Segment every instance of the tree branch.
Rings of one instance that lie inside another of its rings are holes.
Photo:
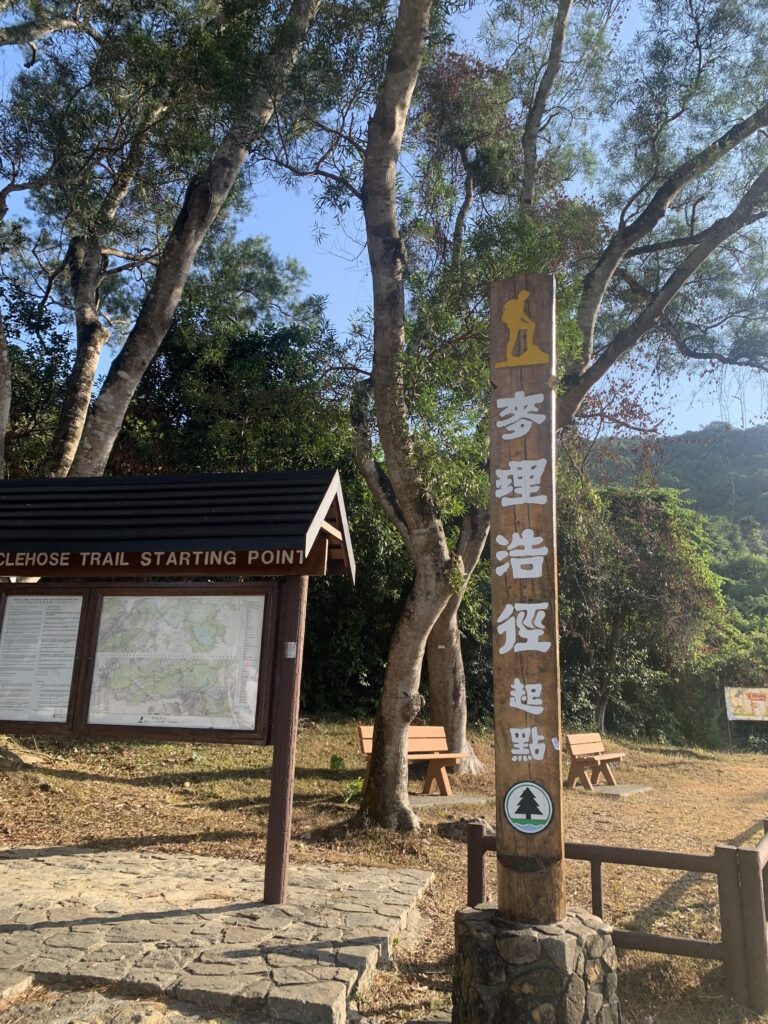
[[[355,462],[371,492],[401,536],[409,552],[412,550],[412,539],[390,481],[384,469],[374,456],[372,441],[372,427],[368,410],[370,399],[371,381],[369,377],[366,381],[356,384],[350,406],[350,419],[353,429],[353,447]]]
[[[654,327],[674,297],[718,246],[754,220],[755,209],[762,205],[768,193],[768,167],[757,177],[730,215],[720,218],[706,232],[706,238],[697,245],[673,271],[659,290],[651,295],[645,308],[630,326],[616,334],[597,359],[574,380],[558,403],[558,427],[561,428],[571,422],[588,392],[620,358]],[[713,354],[709,357],[715,361],[728,361],[736,365],[755,365],[743,360],[736,362]]]
[[[585,277],[577,320],[583,337],[583,358],[576,370],[581,370],[589,364],[593,356],[595,326],[599,310],[609,283],[620,262],[630,249],[649,233],[666,213],[671,203],[687,184],[713,166],[742,142],[768,124],[768,102],[748,117],[734,125],[717,139],[679,164],[659,187],[642,212],[632,221],[621,227],[613,235],[595,265]]]
[[[33,47],[36,42],[58,32],[79,32],[88,36],[98,43],[103,42],[103,36],[97,30],[75,19],[63,17],[24,21],[13,25],[0,27],[0,46],[16,45],[20,46],[29,45]]]
[[[398,231],[396,179],[405,125],[423,54],[430,19],[431,0],[401,0],[384,78],[369,125],[363,172],[363,208],[373,289],[374,353],[373,381],[378,430],[389,476],[414,543],[427,543],[427,535],[444,549],[446,563],[449,556],[443,532],[417,463],[412,439],[401,364],[405,344],[404,245]]]
[[[572,5],[572,0],[558,0],[557,11],[553,27],[550,48],[543,74],[535,93],[534,99],[527,116],[521,142],[523,157],[523,173],[519,199],[520,209],[523,214],[530,215],[534,199],[538,159],[537,144],[546,107],[560,69],[568,19]]]
[[[706,240],[708,233],[713,228],[711,227],[687,236],[663,240],[632,248],[626,253],[626,257],[631,257],[695,245]],[[747,225],[758,221],[768,216],[768,211],[756,211]]]

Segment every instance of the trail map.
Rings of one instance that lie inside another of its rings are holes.
[[[99,626],[88,717],[89,724],[244,730],[254,730],[265,599],[260,595],[168,596],[104,596]]]

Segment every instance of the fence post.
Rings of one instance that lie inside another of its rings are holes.
[[[592,913],[597,917],[602,919],[604,911],[603,906],[602,864],[598,859],[590,861],[591,889],[591,899]]]
[[[738,850],[734,847],[721,844],[715,846],[714,856],[717,879],[722,941],[724,949],[724,967],[727,991],[736,1001],[743,1005],[748,1005],[750,996],[745,944],[745,935],[742,920],[741,894],[739,880]]]
[[[766,924],[763,881],[759,850],[740,848],[737,850],[746,966],[748,976],[749,998],[748,1006],[759,1014],[768,1010],[768,937],[766,933]]]
[[[473,907],[485,902],[486,896],[486,884],[484,851],[485,825],[480,822],[468,823],[466,832],[467,844],[467,867],[468,873],[467,902],[468,906]]]

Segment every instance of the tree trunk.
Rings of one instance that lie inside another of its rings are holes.
[[[262,78],[255,89],[247,114],[228,130],[204,173],[190,180],[184,202],[162,251],[155,276],[135,324],[121,352],[112,363],[102,390],[88,418],[70,472],[74,477],[103,474],[131,400],[144,373],[165,337],[179,303],[194,260],[205,237],[224,206],[249,154],[251,145],[271,119],[277,102],[282,96],[321,0],[294,0],[291,9],[264,61]]]
[[[421,672],[427,637],[450,595],[450,591],[442,566],[433,565],[425,571],[418,570],[390,643],[388,660],[382,693],[375,719],[374,738],[368,783],[357,818],[359,824],[376,824],[386,828],[412,832],[421,826],[409,804],[408,789],[407,734],[409,725],[424,704],[419,691]]]
[[[0,480],[6,476],[5,450],[7,433],[10,416],[12,385],[12,375],[4,321],[0,315]]]
[[[422,704],[418,691],[427,637],[449,597],[452,561],[444,530],[415,455],[402,370],[402,358],[405,346],[405,299],[403,285],[406,256],[397,221],[397,171],[403,135],[427,37],[432,0],[400,0],[385,76],[369,124],[363,167],[363,210],[373,289],[374,354],[372,380],[379,440],[386,462],[389,485],[394,496],[401,529],[417,574],[390,643],[389,657],[376,723],[368,784],[358,820],[405,830],[418,828],[418,821],[407,801],[407,727]],[[378,494],[378,485],[369,472],[366,478]],[[392,501],[384,506],[394,511]]]
[[[458,612],[470,578],[478,563],[486,544],[489,530],[489,510],[473,508],[465,515],[455,550],[457,561],[463,572],[463,581],[459,590],[454,591],[432,630],[427,645],[431,723],[445,726],[450,749],[454,751],[468,751],[470,756],[464,759],[455,770],[461,774],[478,774],[483,771],[483,766],[472,750],[466,736],[467,718],[466,683],[458,622]]]
[[[597,729],[600,734],[605,734],[605,721],[608,704],[608,697],[604,695],[600,695],[596,702],[596,713]]]
[[[71,289],[74,302],[76,334],[76,351],[74,364],[66,384],[61,412],[53,440],[51,453],[47,462],[46,475],[63,477],[68,475],[79,445],[89,408],[100,354],[110,334],[99,318],[99,291],[105,267],[99,238],[94,234],[72,238],[65,259],[69,272]]]
[[[445,727],[449,750],[457,752],[466,751],[470,754],[452,770],[459,774],[478,774],[483,771],[483,766],[475,754],[466,736],[467,717],[466,680],[463,663],[458,622],[458,614],[461,598],[453,593],[429,634],[427,645],[429,688],[430,723]]]

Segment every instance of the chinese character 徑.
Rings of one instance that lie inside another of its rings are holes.
[[[538,683],[523,684],[519,678],[515,678],[510,688],[509,707],[520,710],[533,715],[538,715],[543,712],[542,691],[542,684]]]
[[[496,469],[496,497],[502,498],[502,505],[543,504],[547,503],[547,496],[538,494],[541,484],[541,479],[547,464],[545,458],[540,460],[510,461],[506,469]]]
[[[502,437],[506,440],[512,440],[525,436],[534,424],[541,424],[546,420],[546,415],[537,410],[538,404],[544,401],[544,394],[525,395],[524,391],[516,391],[512,398],[499,398],[496,402],[500,418],[496,422],[496,426],[503,429]]]
[[[548,553],[548,549],[543,543],[542,538],[536,536],[533,530],[527,528],[520,533],[514,532],[509,542],[502,534],[497,535],[496,541],[503,549],[496,552],[496,559],[501,563],[496,568],[496,574],[500,576],[510,569],[514,579],[541,578],[543,570],[543,559]]]
[[[511,652],[535,651],[545,653],[551,648],[551,642],[540,639],[545,631],[545,614],[549,607],[549,603],[519,603],[505,605],[497,620],[497,632],[505,639],[499,651],[500,655]]]
[[[542,761],[546,751],[546,744],[544,736],[540,734],[537,727],[531,728],[510,728],[510,734],[512,746],[512,761]]]

